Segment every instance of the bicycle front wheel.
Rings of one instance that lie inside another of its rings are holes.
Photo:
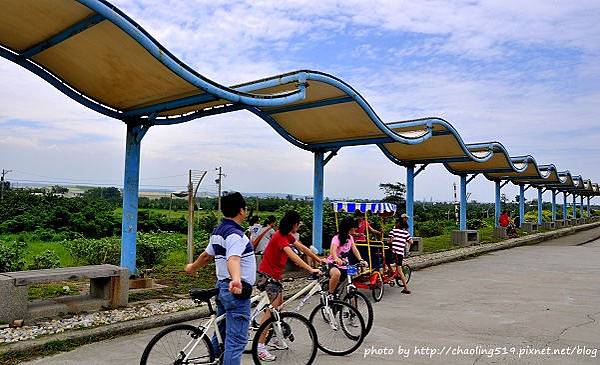
[[[198,328],[191,325],[183,324],[178,324],[164,329],[151,339],[144,351],[139,365],[178,364],[212,364],[215,360],[215,354],[210,340],[206,335],[202,336],[202,331]]]
[[[358,310],[346,302],[330,300],[327,307],[323,302],[316,306],[311,313],[309,319],[316,331],[317,335],[317,342],[319,349],[328,354],[336,356],[343,356],[354,352],[362,343],[366,334],[365,320]]]
[[[255,364],[259,365],[265,363],[270,363],[308,365],[313,363],[316,356],[317,348],[317,334],[312,324],[303,316],[297,313],[289,312],[281,312],[279,315],[279,321],[276,321],[273,315],[259,327],[254,337],[252,348],[252,356]],[[265,339],[264,342],[269,352],[276,357],[275,359],[261,360],[258,353],[258,347],[261,337]]]
[[[369,333],[373,325],[374,313],[372,305],[370,301],[366,295],[356,290],[352,290],[344,296],[344,301],[348,303],[357,309],[362,316],[365,321],[365,336]]]

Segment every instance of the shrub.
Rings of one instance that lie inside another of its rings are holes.
[[[437,221],[427,221],[423,222],[417,222],[415,228],[418,236],[423,237],[429,237],[438,236],[444,234],[445,223]]]
[[[469,229],[476,230],[484,227],[485,226],[485,222],[481,219],[476,218],[472,219],[468,219],[467,222],[467,228]]]
[[[4,272],[17,271],[23,270],[25,265],[25,253],[26,243],[23,241],[16,241],[10,242],[0,241],[0,272]]]
[[[106,264],[104,263],[118,265],[120,261],[120,249],[121,243],[119,237],[108,237],[110,238],[92,239],[82,238],[65,242],[65,246],[71,252],[72,256],[83,263],[91,265]]]
[[[58,255],[54,252],[50,250],[46,250],[40,254],[35,256],[32,264],[28,266],[27,270],[48,269],[56,268],[60,267],[60,259]]]

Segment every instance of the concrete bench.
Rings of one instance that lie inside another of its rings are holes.
[[[412,237],[413,242],[411,246],[410,245],[410,249],[409,253],[412,255],[419,255],[424,253],[423,249],[422,238],[420,237]]]
[[[538,231],[538,224],[536,223],[529,222],[525,222],[521,225],[521,229],[529,233]]]
[[[18,319],[30,319],[54,316],[64,314],[97,310],[101,308],[114,308],[128,305],[128,296],[129,274],[127,269],[112,265],[95,265],[91,266],[11,272],[0,273],[0,297],[2,301],[0,308],[0,321],[8,323]],[[61,297],[44,300],[28,301],[28,286],[34,284],[41,284],[79,279],[90,279],[90,290],[88,295],[78,295]]]
[[[557,227],[556,226],[555,222],[545,222],[542,224],[542,228],[548,230],[553,230]]]
[[[452,243],[462,246],[468,246],[479,243],[479,232],[476,230],[456,230],[452,232]]]

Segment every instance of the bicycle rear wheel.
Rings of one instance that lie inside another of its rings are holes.
[[[384,293],[384,286],[383,279],[381,273],[377,271],[372,274],[375,275],[375,279],[371,285],[372,296],[375,302],[379,302],[382,298]]]
[[[402,272],[403,272],[406,279],[407,283],[409,282],[411,277],[412,271],[411,267],[408,265],[402,265]],[[401,280],[399,276],[397,276],[395,280],[397,285],[400,287],[404,287],[404,285]]]
[[[309,320],[316,330],[318,347],[324,352],[336,356],[343,356],[354,352],[362,343],[366,334],[365,322],[362,316],[358,310],[346,302],[330,300],[327,307],[324,303],[321,303],[314,308],[310,315]]]
[[[215,353],[210,340],[206,335],[202,336],[202,330],[191,325],[183,324],[177,324],[164,329],[152,338],[146,347],[141,358],[140,365],[177,364],[212,364],[215,360]]]
[[[316,356],[317,348],[317,334],[312,324],[303,316],[297,313],[289,312],[279,312],[280,321],[278,323],[273,316],[272,316],[259,327],[255,335],[252,346],[252,356],[255,364],[259,365],[267,362],[270,363],[307,365],[312,364]],[[271,343],[278,342],[278,346],[275,350],[269,349],[270,353],[276,356],[275,360],[267,361],[262,361],[258,356],[258,349],[259,339],[265,334],[267,347]]]
[[[370,301],[366,295],[354,289],[346,294],[344,297],[344,301],[348,303],[357,309],[362,316],[365,321],[365,336],[369,333],[373,325],[374,313],[372,305]]]

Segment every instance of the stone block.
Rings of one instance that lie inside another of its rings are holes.
[[[413,244],[410,247],[410,254],[413,255],[418,255],[423,254],[424,251],[423,250],[422,238],[420,237],[413,237],[412,240],[413,240]]]
[[[548,230],[553,230],[557,227],[556,226],[555,222],[545,222],[542,224],[542,228]]]
[[[452,232],[452,243],[462,246],[468,246],[479,243],[479,234],[477,230],[456,230]]]
[[[538,224],[536,223],[529,222],[525,222],[521,225],[521,229],[528,233],[537,232],[538,230]]]
[[[0,274],[0,322],[10,323],[14,320],[27,318],[28,302],[28,293],[27,286],[15,286],[15,282],[13,278]]]

